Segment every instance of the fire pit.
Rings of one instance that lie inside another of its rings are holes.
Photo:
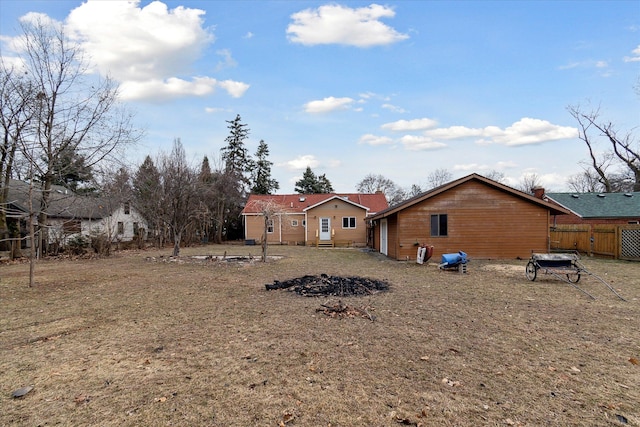
[[[380,292],[389,290],[389,283],[379,280],[353,276],[348,277],[332,276],[325,274],[318,275],[308,275],[284,281],[275,280],[272,284],[265,284],[266,290],[273,290],[284,289],[295,292],[300,295],[309,297],[322,296],[335,296],[339,297],[350,296],[358,296],[371,295]]]

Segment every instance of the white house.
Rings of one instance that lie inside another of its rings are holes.
[[[133,241],[136,237],[146,241],[148,227],[146,221],[138,211],[127,201],[123,202],[103,197],[76,194],[61,186],[53,186],[47,209],[47,227],[49,244],[64,246],[69,240],[80,234],[86,237],[95,236],[101,236],[111,243]],[[19,220],[28,227],[29,209],[29,183],[11,179],[8,202],[14,220]],[[38,213],[41,197],[39,186],[34,186],[31,191],[32,195],[33,210]]]

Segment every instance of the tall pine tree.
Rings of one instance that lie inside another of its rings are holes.
[[[271,194],[279,189],[279,184],[276,180],[271,178],[271,166],[274,164],[267,159],[269,152],[268,146],[262,139],[255,154],[255,163],[252,174],[253,176],[253,185],[250,191],[255,194]]]
[[[295,183],[295,191],[301,194],[311,194],[332,193],[334,190],[329,180],[327,179],[325,174],[318,176],[315,175],[309,166],[307,166],[302,178]]]
[[[251,169],[252,161],[244,142],[248,138],[249,132],[247,125],[242,123],[241,117],[239,113],[233,121],[227,121],[230,133],[225,139],[227,145],[221,149],[221,156],[224,163],[225,173],[232,175],[238,182],[244,193],[248,189],[250,181],[247,176]]]

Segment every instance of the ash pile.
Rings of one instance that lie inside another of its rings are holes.
[[[361,296],[370,295],[389,290],[390,284],[384,281],[355,276],[346,277],[334,276],[330,276],[326,274],[318,275],[308,275],[284,281],[275,280],[273,284],[265,284],[266,290],[273,290],[284,289],[295,292],[302,296],[314,297],[315,296]]]

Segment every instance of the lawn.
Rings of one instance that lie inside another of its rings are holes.
[[[622,301],[600,283],[586,276],[577,284],[597,298],[593,299],[566,283],[545,275],[532,282],[524,278],[526,260],[488,261],[471,259],[466,274],[439,270],[433,261],[426,265],[394,261],[355,249],[271,246],[267,264],[248,258],[260,255],[258,246],[212,246],[183,249],[180,260],[169,259],[170,249],[118,253],[106,259],[42,260],[36,267],[36,287],[28,288],[28,264],[2,264],[0,273],[0,425],[201,426],[534,426],[640,426],[640,263],[584,259],[586,267],[609,282],[627,301]],[[338,276],[360,276],[389,282],[389,291],[354,297],[304,297],[286,290],[266,290],[265,284],[321,273]],[[340,303],[356,309],[346,316],[319,311]],[[211,260],[204,255],[243,255],[243,260]],[[34,387],[22,397],[14,398],[11,393],[23,387]]]

